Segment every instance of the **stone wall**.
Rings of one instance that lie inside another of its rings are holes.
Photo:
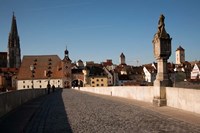
[[[153,103],[153,99],[154,87],[152,86],[118,86],[116,87],[81,87],[80,90],[83,91],[100,94],[114,96],[130,99],[133,99],[141,101]],[[178,88],[170,87],[166,87],[166,94],[167,102],[167,106],[192,112],[200,114],[200,90],[194,89]],[[79,88],[74,88],[77,89]]]
[[[35,90],[29,89],[25,89],[27,90],[10,91],[10,92],[1,93],[0,96],[0,117],[1,117],[10,111],[14,109],[24,103],[30,100],[45,94],[45,89],[33,89]]]
[[[168,106],[184,110],[194,112],[200,114],[200,89],[194,89],[178,88],[170,87],[166,87],[166,91],[167,105]]]
[[[149,87],[145,86],[118,86],[116,87],[81,87],[80,90],[83,91],[84,91],[100,94],[114,96],[125,98],[132,99],[141,100],[139,101],[151,102],[152,104],[153,98],[153,86]],[[79,88],[74,88],[77,89]]]

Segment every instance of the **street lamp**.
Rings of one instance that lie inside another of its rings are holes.
[[[30,69],[32,73],[31,78],[32,76],[32,89],[34,89],[34,85],[33,80],[34,76],[33,72],[34,74],[34,65],[30,65]]]

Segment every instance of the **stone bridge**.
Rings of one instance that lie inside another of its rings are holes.
[[[5,115],[0,118],[0,133],[54,133],[87,132],[102,132],[106,133],[115,132],[135,132],[139,133],[156,132],[177,132],[184,133],[193,132],[200,133],[200,114],[185,111],[167,106],[161,107],[156,107],[146,102],[139,101],[139,95],[137,100],[131,99],[134,95],[129,94],[129,98],[122,98],[113,95],[117,95],[117,91],[113,89],[107,88],[110,96],[95,94],[94,90],[99,93],[98,88],[93,88],[93,93],[85,92],[86,88],[80,88],[80,90],[70,89],[57,89],[56,91],[49,94],[45,94],[45,90],[39,90],[18,91],[1,94],[0,98],[3,94],[4,99],[9,103],[17,104],[20,101],[21,106],[15,107]],[[4,103],[1,98],[1,112],[2,114],[2,108],[10,106]],[[29,96],[36,99],[30,100],[22,100],[24,96]],[[103,87],[101,93],[106,92]],[[120,88],[127,91],[129,88]],[[109,93],[111,89],[113,93]],[[88,89],[92,92],[91,88]],[[124,91],[124,96],[126,95]]]

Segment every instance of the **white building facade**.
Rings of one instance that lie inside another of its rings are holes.
[[[200,79],[200,72],[199,65],[197,64],[195,64],[191,72],[191,79]]]

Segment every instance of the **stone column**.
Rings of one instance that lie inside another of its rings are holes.
[[[167,66],[167,61],[169,58],[171,54],[171,40],[170,35],[165,31],[165,27],[164,20],[165,18],[162,14],[158,23],[158,30],[156,34],[154,36],[153,43],[152,41],[154,48],[154,55],[157,61],[157,74],[156,79],[154,82],[154,95],[153,104],[157,106],[165,106],[167,102],[166,97],[166,88],[164,87],[171,86],[171,82],[169,78]]]

